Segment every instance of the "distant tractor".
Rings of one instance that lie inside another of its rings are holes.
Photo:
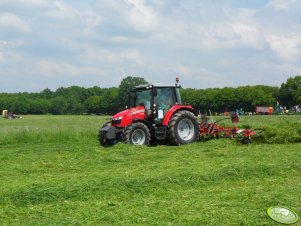
[[[8,110],[3,110],[2,113],[2,117],[8,119],[16,119],[23,118],[17,115],[13,112],[9,112]]]
[[[196,118],[197,114],[191,105],[183,105],[181,100],[178,83],[179,79],[177,77],[175,85],[168,86],[148,84],[136,86],[133,90],[134,96],[134,102],[133,107],[125,110],[114,115],[110,122],[105,123],[99,130],[99,141],[101,145],[108,145],[115,144],[117,141],[122,140],[126,143],[141,145],[148,145],[152,139],[152,141],[164,141],[171,144],[180,145],[191,143],[199,139],[199,125]]]

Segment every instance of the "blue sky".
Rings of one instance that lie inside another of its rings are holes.
[[[0,0],[0,92],[38,92],[46,88],[54,89],[76,85],[86,87],[98,86],[103,87],[118,86],[123,77],[134,76],[144,77],[147,81],[155,83],[174,83],[175,76],[179,76],[183,87],[192,88],[233,87],[258,84],[279,86],[289,78],[301,74],[301,1],[295,0],[147,0],[88,0],[84,1],[68,0]]]

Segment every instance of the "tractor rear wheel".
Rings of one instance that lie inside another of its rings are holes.
[[[170,121],[168,126],[169,132],[169,139],[172,144],[179,145],[186,144],[194,142],[198,139],[199,135],[199,127],[196,119],[194,114],[192,112],[188,111],[184,110],[186,111],[182,111],[175,113]]]
[[[138,122],[137,122],[130,125],[125,129],[124,134],[124,142],[127,143],[137,145],[149,145],[150,139],[150,132],[148,128],[145,124]]]

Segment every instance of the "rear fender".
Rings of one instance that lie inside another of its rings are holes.
[[[186,110],[192,112],[196,117],[197,115],[197,114],[191,105],[185,105],[187,106],[179,105],[174,105],[165,115],[162,125],[164,126],[168,126],[168,124],[171,118],[175,113],[179,111]]]

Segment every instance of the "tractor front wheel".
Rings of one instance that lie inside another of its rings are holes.
[[[168,126],[169,132],[169,139],[172,144],[179,145],[186,144],[194,142],[198,139],[199,135],[198,127],[199,127],[196,119],[193,113],[189,111],[182,111],[175,113],[171,120],[170,121]]]
[[[150,139],[150,132],[148,128],[145,124],[138,122],[137,122],[130,125],[125,129],[124,134],[124,142],[127,143],[137,145],[149,145]]]

